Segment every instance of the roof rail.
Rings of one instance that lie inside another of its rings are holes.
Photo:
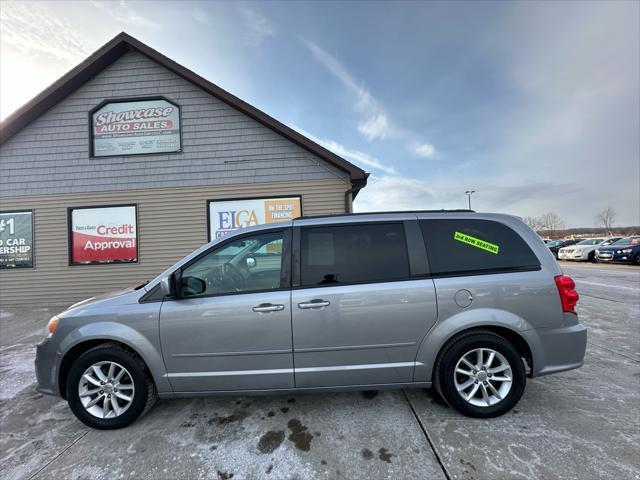
[[[465,209],[441,209],[437,210],[416,210],[394,211],[379,211],[351,213],[332,214],[316,215],[305,215],[294,218],[293,220],[312,219],[334,217],[361,216],[370,215],[393,214],[400,214],[437,213],[477,213],[473,210]]]

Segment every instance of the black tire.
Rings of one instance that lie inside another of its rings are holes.
[[[634,262],[636,265],[640,265],[640,253],[639,253],[634,256]]]
[[[76,417],[87,426],[98,429],[116,429],[128,426],[147,412],[153,405],[157,399],[157,394],[155,386],[148,372],[144,361],[136,354],[114,343],[105,343],[86,352],[75,361],[70,369],[66,384],[66,396],[69,406]],[[133,400],[127,410],[118,417],[104,419],[96,417],[86,410],[80,399],[78,388],[81,377],[87,369],[96,363],[102,361],[111,361],[123,366],[129,372],[135,388]]]
[[[595,251],[593,251],[589,253],[588,257],[588,261],[591,263],[596,263]]]
[[[435,366],[435,385],[437,390],[449,405],[465,416],[480,418],[487,418],[500,416],[513,408],[520,399],[524,391],[526,383],[526,374],[524,365],[520,355],[511,342],[496,334],[486,331],[475,331],[462,334],[450,340],[442,349]],[[494,350],[503,356],[511,366],[512,376],[511,388],[506,396],[496,404],[489,406],[477,406],[467,402],[457,390],[454,380],[454,371],[459,360],[469,352],[479,348],[486,348]]]

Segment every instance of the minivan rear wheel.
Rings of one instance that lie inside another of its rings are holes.
[[[439,357],[436,365],[435,382],[438,391],[448,404],[464,415],[472,417],[486,418],[499,416],[509,411],[519,400],[523,394],[526,382],[526,374],[523,362],[516,348],[506,339],[491,332],[469,332],[451,340],[446,344]]]
[[[108,343],[96,347],[81,355],[71,366],[66,384],[66,395],[70,408],[78,419],[88,426],[98,429],[114,429],[126,427],[144,414],[155,403],[157,396],[155,386],[148,373],[142,359],[136,354],[116,344]]]

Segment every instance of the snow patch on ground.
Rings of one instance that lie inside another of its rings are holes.
[[[32,385],[36,382],[34,366],[35,354],[35,347],[31,345],[15,345],[17,346],[6,348],[0,355],[0,399],[4,400],[15,397],[19,392]]]

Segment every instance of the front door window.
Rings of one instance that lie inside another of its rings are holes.
[[[241,238],[231,242],[211,251],[184,269],[181,275],[181,297],[185,298],[236,293],[245,293],[274,290],[282,288],[282,260],[283,232],[269,232]]]

